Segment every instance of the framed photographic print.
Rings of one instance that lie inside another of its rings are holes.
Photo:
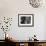
[[[34,25],[34,14],[18,14],[18,26],[21,27],[33,27]]]

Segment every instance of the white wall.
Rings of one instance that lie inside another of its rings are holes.
[[[4,16],[8,17],[12,17],[13,19],[12,25],[10,31],[8,31],[10,34],[18,40],[26,40],[30,37],[32,37],[35,33],[37,35],[37,39],[42,40],[46,40],[46,34],[45,36],[46,32],[45,34],[46,30],[45,26],[46,28],[45,23],[46,25],[45,21],[45,17],[46,13],[45,14],[46,10],[45,6],[38,8],[32,8],[29,3],[29,0],[0,0],[0,17],[4,17]],[[18,14],[34,14],[34,27],[18,27]],[[1,30],[0,35],[3,35],[1,33],[3,32]],[[2,39],[2,36],[0,36],[0,39]]]

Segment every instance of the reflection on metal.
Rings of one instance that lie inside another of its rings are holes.
[[[43,0],[29,0],[30,5],[32,5],[32,7],[37,8],[41,6],[43,4]]]

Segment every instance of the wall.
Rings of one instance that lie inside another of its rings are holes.
[[[30,38],[28,37],[32,37],[35,33],[37,35],[37,39],[42,40],[46,40],[45,35],[46,34],[45,31],[46,33],[45,28],[46,30],[45,25],[45,18],[46,12],[45,14],[46,10],[45,6],[39,8],[35,8],[31,7],[28,0],[0,0],[0,18],[5,16],[8,17],[12,17],[13,18],[12,22],[13,20],[12,25],[10,31],[7,32],[9,33],[15,38],[18,40],[26,40]],[[34,27],[18,27],[18,14],[34,14]],[[0,35],[2,35],[1,33],[5,34],[2,32],[4,31],[0,31]],[[2,38],[5,39],[1,36],[0,37],[1,40]]]

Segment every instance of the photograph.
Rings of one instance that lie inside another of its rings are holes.
[[[21,27],[33,27],[34,25],[34,14],[18,14],[18,26]]]

